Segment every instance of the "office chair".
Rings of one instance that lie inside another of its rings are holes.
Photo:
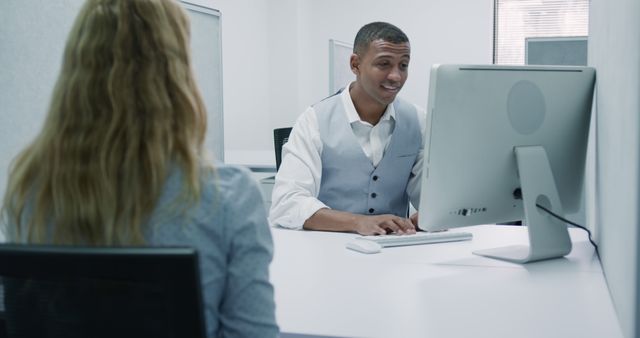
[[[278,171],[282,160],[281,155],[283,145],[287,142],[292,129],[290,126],[286,128],[278,128],[273,130],[274,138],[274,144],[276,163],[276,171]]]
[[[182,337],[205,337],[205,329],[197,253],[193,248],[99,248],[3,244],[0,247],[0,275],[3,281],[6,328],[7,337],[44,337],[49,338],[74,337],[155,337],[175,338]]]

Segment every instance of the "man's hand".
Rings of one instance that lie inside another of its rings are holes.
[[[309,230],[333,231],[356,232],[362,235],[383,235],[389,232],[397,234],[414,234],[416,230],[415,226],[409,218],[404,218],[389,214],[379,215],[364,215],[334,210],[326,208],[320,209],[305,221],[303,228]]]
[[[361,215],[356,219],[355,230],[362,235],[383,235],[389,232],[397,234],[415,234],[416,228],[410,219],[388,214],[383,215],[374,215],[376,216]]]
[[[418,229],[418,222],[419,212],[417,212],[410,216],[410,219],[415,228]]]

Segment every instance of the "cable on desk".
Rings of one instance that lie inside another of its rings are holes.
[[[563,217],[557,214],[545,207],[539,204],[536,204],[537,207],[543,210],[555,218],[579,228],[587,232],[590,243],[594,246],[596,253],[599,258],[599,253],[597,244],[592,240],[592,235],[590,230],[583,226],[566,219]]]

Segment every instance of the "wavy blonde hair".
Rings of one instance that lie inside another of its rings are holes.
[[[176,165],[184,171],[184,198],[195,202],[200,194],[200,164],[206,125],[206,112],[191,69],[189,46],[189,21],[180,6],[172,0],[88,0],[79,13],[67,41],[61,72],[55,86],[44,127],[36,138],[13,162],[3,208],[9,224],[15,224],[15,237],[34,243],[110,245],[144,244],[144,225],[155,206],[172,166]]]

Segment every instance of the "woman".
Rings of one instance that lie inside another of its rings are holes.
[[[8,239],[13,242],[107,246],[140,245],[190,245],[199,251],[208,336],[268,337],[277,335],[274,312],[273,289],[268,279],[268,266],[272,257],[272,241],[258,187],[246,172],[237,168],[219,165],[214,169],[203,161],[203,143],[206,126],[206,113],[190,66],[188,18],[174,0],[88,0],[79,13],[67,42],[61,70],[44,127],[34,141],[15,160],[11,170],[3,209]]]

